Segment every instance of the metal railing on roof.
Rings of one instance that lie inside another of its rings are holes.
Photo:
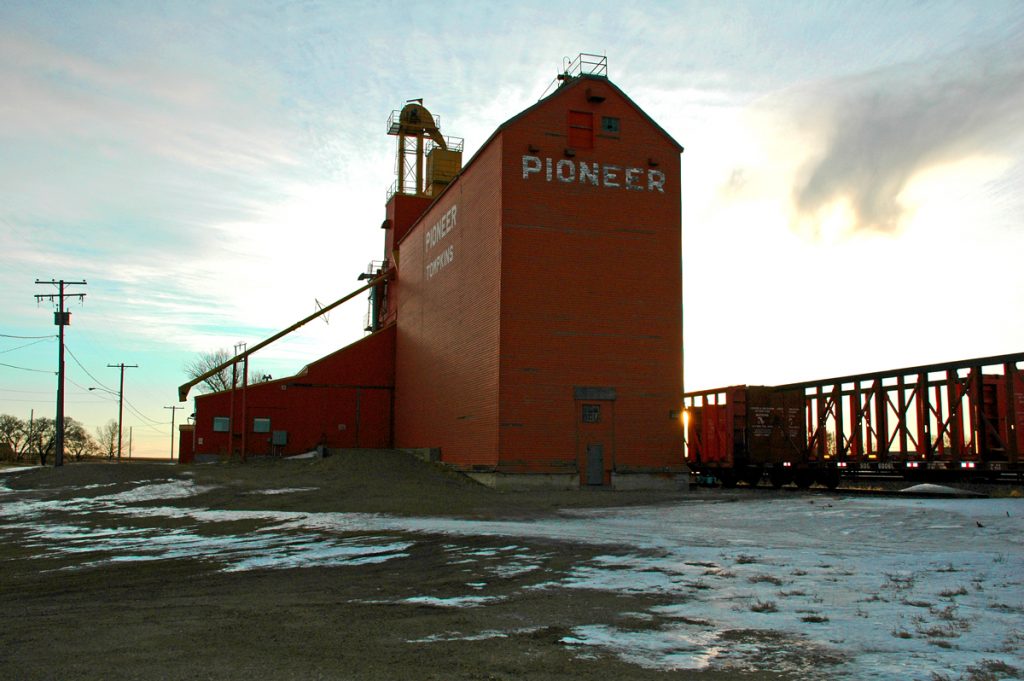
[[[540,98],[541,99],[571,79],[584,75],[590,75],[608,78],[608,56],[588,53],[580,53],[573,59],[563,57],[562,70],[544,91]]]
[[[607,77],[607,56],[587,53],[580,53],[564,67],[563,74],[573,77],[581,75],[593,75]],[[564,59],[568,62],[568,57]]]
[[[460,152],[464,151],[464,138],[444,136],[445,143],[449,151]],[[433,149],[438,146],[432,139],[426,139],[424,148],[425,153],[429,153]]]

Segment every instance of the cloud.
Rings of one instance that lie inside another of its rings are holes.
[[[899,230],[904,211],[899,197],[914,176],[939,164],[961,160],[980,154],[997,154],[1021,135],[1024,125],[1024,48],[1018,32],[1017,39],[982,50],[954,54],[944,59],[904,65],[807,89],[798,95],[802,123],[824,132],[824,147],[794,179],[793,199],[799,219],[818,223],[840,205],[855,229],[889,233]]]

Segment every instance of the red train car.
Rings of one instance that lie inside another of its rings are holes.
[[[834,488],[842,477],[873,473],[886,473],[921,479],[983,478],[997,479],[1007,474],[1024,475],[1019,455],[1024,448],[1024,375],[1018,365],[1024,361],[1024,353],[1019,353],[770,387],[739,386],[689,393],[685,396],[688,418],[686,451],[688,463],[699,475],[712,476],[729,486],[741,480],[755,485],[765,473],[776,486],[792,481],[803,487],[818,482]]]
[[[810,485],[814,478],[809,473],[804,397],[801,391],[759,386],[734,386],[716,391],[687,394],[687,463],[697,476],[712,476],[720,480],[724,486],[731,486],[740,481],[755,486],[766,474],[774,487],[791,482]]]

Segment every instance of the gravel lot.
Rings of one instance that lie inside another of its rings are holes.
[[[398,452],[353,451],[321,460],[180,466],[161,464],[73,464],[60,469],[0,470],[0,677],[14,679],[565,679],[983,679],[1021,678],[1024,662],[1024,505],[1021,499],[902,499],[770,490],[694,490],[688,493],[497,492]]]

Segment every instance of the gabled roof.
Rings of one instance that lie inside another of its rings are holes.
[[[563,95],[568,92],[587,83],[598,82],[608,86],[633,108],[672,145],[676,147],[681,154],[685,148],[667,132],[627,95],[622,90],[606,77],[588,74],[582,74],[571,78],[553,92],[499,125],[494,131],[463,166],[456,176],[434,199],[419,218],[410,226],[406,233],[394,246],[396,247],[413,232],[426,213],[440,198],[446,194],[449,188],[457,184],[461,176],[501,133],[519,120],[525,117],[544,104]]]
[[[622,90],[606,77],[588,74],[582,74],[570,78],[552,93],[501,124],[481,148],[482,149],[488,145],[492,138],[515,122],[524,117],[545,103],[560,96],[569,91],[581,86],[586,82],[597,82],[607,85],[620,96],[673,145],[682,153],[685,148],[667,132],[627,95]]]

